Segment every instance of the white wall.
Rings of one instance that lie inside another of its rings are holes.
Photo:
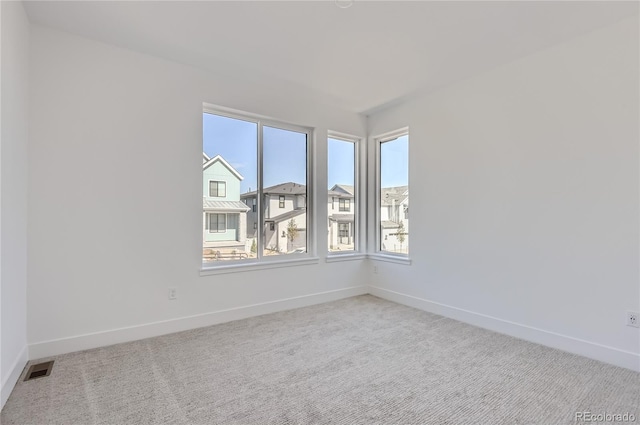
[[[319,187],[326,187],[326,136],[328,129],[365,135],[365,118],[262,85],[245,84],[182,65],[33,25],[31,35],[31,100],[29,159],[29,243],[28,334],[32,358],[204,325],[223,320],[365,292],[364,285],[361,262],[325,263],[294,267],[200,277],[201,245],[202,102],[217,104],[316,128],[315,162]],[[326,215],[317,217],[318,253],[326,252]],[[170,302],[167,297],[168,287],[177,287],[178,299]],[[318,205],[326,205],[326,193],[316,193]],[[243,306],[277,302],[246,310],[233,310]],[[337,291],[316,297],[296,298],[329,291]],[[288,302],[275,301],[297,298]]]
[[[1,126],[0,145],[0,288],[1,297],[0,356],[1,406],[5,403],[27,360],[26,292],[27,288],[27,191],[28,67],[29,30],[26,14],[20,2],[4,2],[0,3],[1,18],[0,117]]]
[[[625,310],[640,310],[639,269],[639,149],[638,18],[631,18],[507,65],[369,117],[369,129],[372,136],[409,125],[410,134],[411,236],[411,266],[379,262],[379,274],[373,275],[376,294],[529,339],[640,370],[638,329],[625,326]]]

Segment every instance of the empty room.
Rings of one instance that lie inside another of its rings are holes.
[[[0,376],[3,425],[282,424],[527,424],[640,423],[640,4],[635,1],[55,1],[0,1]]]

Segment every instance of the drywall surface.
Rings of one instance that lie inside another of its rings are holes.
[[[328,293],[338,296],[352,294],[349,289],[361,285],[362,261],[326,263],[200,277],[202,238],[202,110],[204,102],[263,115],[299,125],[315,127],[316,138],[315,153],[316,179],[326,188],[326,136],[328,129],[365,136],[365,119],[359,115],[322,105],[294,93],[252,82],[242,82],[231,76],[218,76],[194,68],[34,25],[31,34],[31,99],[29,165],[29,342],[36,356],[118,341],[118,329],[125,340],[181,329],[169,322],[190,317],[182,326],[204,325],[208,314]],[[327,252],[326,215],[319,214],[316,221],[319,253]],[[315,193],[317,205],[326,205],[326,193]],[[168,300],[168,287],[177,288],[178,299]],[[328,300],[324,295],[309,300]],[[355,292],[367,292],[364,286]]]
[[[482,314],[499,322],[522,325],[520,336],[526,337],[526,327],[604,347],[627,359],[625,365],[639,368],[639,329],[625,326],[625,310],[640,310],[639,267],[639,149],[638,18],[630,18],[591,33],[369,117],[369,132],[373,136],[408,125],[410,134],[411,266],[379,262],[379,273],[373,276],[373,286],[382,289],[380,295],[396,293],[428,302],[421,305],[441,306],[443,312],[480,324]]]
[[[27,153],[28,131],[28,76],[29,24],[21,2],[0,2],[1,16],[1,66],[0,91],[1,95],[0,178],[0,276],[1,310],[0,357],[1,402],[3,406],[26,362],[27,354],[27,309],[26,305],[27,293]]]

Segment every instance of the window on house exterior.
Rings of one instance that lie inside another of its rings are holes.
[[[350,252],[358,250],[356,229],[358,221],[357,184],[357,149],[358,139],[348,136],[344,136],[331,133],[328,139],[328,199],[331,206],[327,205],[328,225],[328,249],[329,253]],[[338,209],[334,208],[337,202]],[[354,209],[350,208],[353,202]]]
[[[226,232],[226,214],[208,214],[209,219],[208,222],[208,229],[210,233],[221,233]]]
[[[224,181],[210,181],[209,184],[209,196],[212,197],[226,197],[226,182]]]
[[[376,196],[377,200],[376,217],[378,230],[377,235],[378,244],[377,249],[380,253],[385,253],[403,256],[407,256],[409,252],[409,216],[408,209],[409,204],[408,159],[409,139],[408,132],[404,130],[376,139],[377,149],[377,175]]]
[[[349,224],[347,223],[339,223],[339,237],[344,239],[349,237]]]
[[[312,191],[308,184],[311,174],[311,129],[274,121],[253,115],[206,105],[203,112],[203,150],[204,154],[203,173],[203,212],[206,218],[203,235],[203,267],[214,267],[221,260],[234,260],[250,263],[267,262],[289,253],[306,253],[311,243],[307,231],[312,221],[311,195]],[[289,208],[289,200],[285,205],[283,191],[292,194],[293,209]]]

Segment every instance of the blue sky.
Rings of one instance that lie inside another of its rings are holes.
[[[381,182],[381,187],[390,187],[407,185],[408,179],[408,135],[404,135],[396,139],[385,142],[381,144],[381,170],[380,174]]]
[[[328,190],[336,184],[354,185],[354,147],[354,143],[330,138],[328,140]]]
[[[204,113],[203,118],[203,150],[210,158],[219,154],[228,162],[245,178],[241,183],[241,194],[257,188],[257,124],[250,122]],[[264,187],[287,182],[306,184],[306,135],[291,131],[265,126],[263,138],[264,180]],[[382,144],[383,157],[381,175],[383,187],[407,184],[408,135]],[[352,143],[332,139],[328,139],[328,189],[335,184],[354,185],[354,165],[353,161],[354,147]]]

